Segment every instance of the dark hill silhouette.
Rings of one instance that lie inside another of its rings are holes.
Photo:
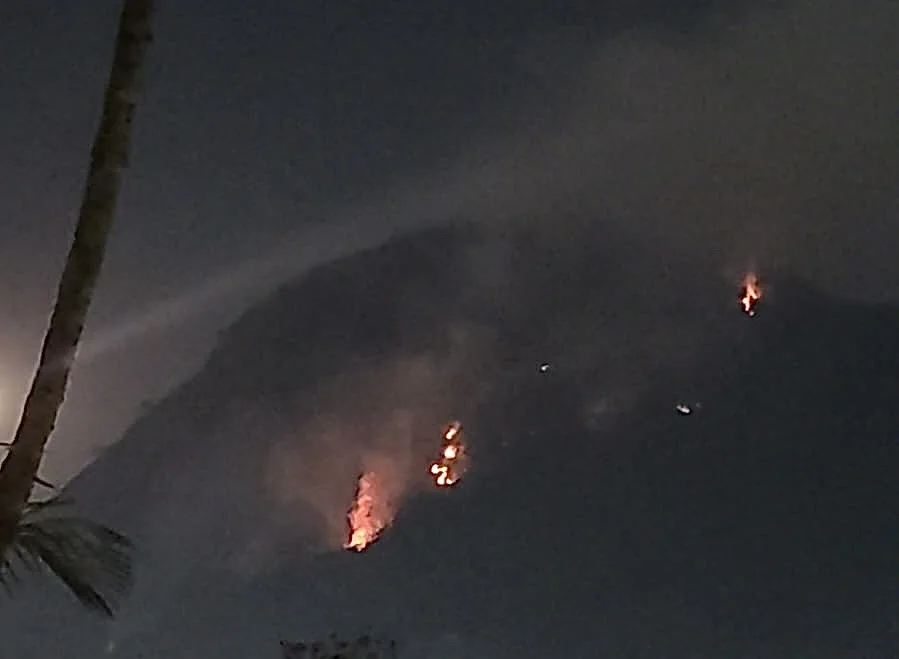
[[[486,236],[470,226],[458,226],[416,234],[316,270],[247,313],[227,332],[201,372],[145,415],[68,488],[86,510],[134,534],[141,550],[139,586],[120,620],[110,629],[89,626],[66,609],[52,635],[19,631],[12,639],[44,656],[93,656],[115,638],[117,656],[238,657],[277,652],[278,639],[369,625],[401,635],[411,657],[448,657],[452,634],[464,656],[651,656],[858,651],[874,656],[897,641],[891,611],[895,608],[899,453],[899,314],[895,309],[841,302],[783,274],[768,273],[771,296],[751,321],[738,311],[730,283],[702,265],[650,263],[646,256],[594,236],[575,241]],[[475,457],[473,469],[455,492],[433,492],[413,477],[393,527],[363,555],[320,549],[353,493],[353,477],[370,449],[391,454],[402,473],[420,472],[444,422],[461,416]],[[60,597],[38,593],[35,605],[65,609]],[[678,415],[673,405],[686,399],[697,408],[691,416]]]

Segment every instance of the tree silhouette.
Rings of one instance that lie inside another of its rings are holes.
[[[327,639],[304,642],[297,642],[281,641],[282,659],[397,659],[397,653],[398,649],[396,640],[390,638],[376,637],[369,634],[362,634],[352,639],[332,633]]]
[[[56,300],[32,384],[25,401],[18,427],[0,468],[0,577],[8,584],[13,578],[16,561],[27,569],[49,568],[87,608],[112,616],[112,606],[90,583],[98,571],[106,571],[118,587],[122,578],[130,578],[129,545],[122,536],[102,526],[73,518],[31,519],[36,513],[58,505],[56,498],[40,504],[30,501],[44,452],[65,397],[70,374],[96,284],[102,268],[107,240],[112,226],[122,173],[126,167],[141,73],[151,37],[154,0],[125,0],[119,23],[112,66],[104,98],[102,116],[90,155],[90,164],[75,232],[58,288]]]

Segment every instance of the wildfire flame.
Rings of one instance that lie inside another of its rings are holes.
[[[355,500],[347,515],[349,534],[344,548],[361,552],[378,539],[381,532],[390,520],[383,519],[378,513],[376,505],[379,494],[377,477],[374,472],[365,472],[360,476],[357,487]]]
[[[744,313],[752,318],[756,313],[756,308],[762,297],[762,290],[757,276],[753,273],[747,273],[743,280],[740,301],[741,307]]]
[[[447,427],[443,435],[443,445],[438,459],[431,463],[430,472],[436,486],[441,487],[450,487],[456,484],[461,478],[464,472],[465,458],[465,447],[461,440],[461,422],[455,421]]]
[[[359,477],[354,501],[347,513],[347,536],[343,545],[345,549],[361,552],[377,541],[386,527],[393,521],[395,508],[390,486],[392,482],[388,477],[392,470],[381,467],[364,471]],[[430,473],[436,486],[442,488],[451,487],[458,483],[464,473],[468,458],[462,438],[462,427],[460,422],[456,421],[447,426],[443,434],[442,443],[438,458],[430,464]]]

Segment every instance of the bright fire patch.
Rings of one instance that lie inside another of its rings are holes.
[[[757,306],[762,297],[762,289],[757,276],[753,273],[749,273],[745,275],[742,285],[740,303],[743,312],[750,317],[755,316]]]
[[[381,495],[378,491],[378,480],[375,472],[365,472],[360,476],[357,487],[355,500],[347,515],[349,530],[345,548],[361,552],[378,539],[382,530],[390,522],[378,514],[377,497]]]
[[[464,472],[467,457],[465,451],[465,447],[462,441],[462,427],[460,422],[456,421],[449,425],[444,433],[441,451],[438,458],[430,464],[430,473],[437,487],[450,487],[458,483]]]

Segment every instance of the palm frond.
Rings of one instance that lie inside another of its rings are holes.
[[[55,490],[57,488],[53,484],[45,480],[38,476],[34,476],[34,482],[48,489]]]
[[[103,525],[79,517],[58,515],[57,510],[71,503],[57,496],[49,499],[30,503],[16,529],[13,540],[0,560],[0,583],[8,589],[19,579],[19,571],[51,573],[59,579],[84,607],[92,611],[111,617],[120,598],[127,594],[133,581],[132,560],[133,545],[127,537]]]

